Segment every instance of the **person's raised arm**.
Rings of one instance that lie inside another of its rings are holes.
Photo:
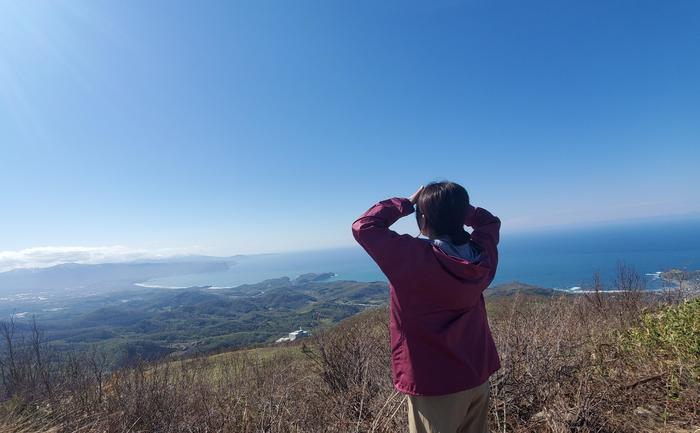
[[[495,246],[499,243],[499,234],[501,223],[500,219],[485,209],[476,207],[470,205],[465,220],[465,225],[473,228],[472,239],[478,243],[482,242],[487,243],[491,243]]]
[[[488,211],[482,208],[475,207],[470,205],[465,220],[465,225],[472,227],[473,231],[471,235],[472,240],[486,251],[489,257],[490,265],[493,269],[493,273],[495,276],[495,271],[498,260],[498,255],[497,246],[499,242],[499,235],[501,223],[500,219],[492,214]]]
[[[414,202],[418,192],[407,198],[395,197],[378,202],[370,208],[352,223],[352,233],[354,238],[365,250],[390,280],[397,278],[406,271],[406,267],[411,261],[406,259],[411,252],[409,245],[415,242],[414,238],[408,234],[401,235],[389,229],[399,218],[412,214],[414,210]]]

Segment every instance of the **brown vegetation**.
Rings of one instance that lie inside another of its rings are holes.
[[[12,432],[54,431],[59,432],[406,432],[405,398],[391,387],[386,309],[374,309],[347,320],[305,342],[272,349],[257,349],[184,360],[141,364],[108,374],[98,351],[61,360],[51,358],[38,330],[20,339],[12,323],[4,323],[0,333],[5,342],[0,353],[3,394],[9,398],[0,411],[0,428]],[[643,293],[640,281],[630,269],[621,268],[617,284],[626,291],[615,294],[596,293],[548,298],[521,295],[489,300],[492,328],[502,360],[502,369],[492,377],[491,427],[493,432],[595,432],[694,431],[700,423],[700,355],[699,300],[685,302],[673,296],[662,297]]]

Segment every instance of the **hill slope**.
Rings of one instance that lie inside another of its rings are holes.
[[[57,374],[50,391],[38,382],[30,393],[25,385],[3,409],[6,431],[76,431],[99,432],[146,431],[173,432],[187,431],[310,432],[387,432],[406,431],[405,400],[391,385],[386,308],[376,308],[345,320],[309,340],[282,346],[243,350],[184,360],[137,365],[100,379],[89,362],[71,365],[72,374]],[[659,431],[690,432],[699,427],[700,375],[700,300],[664,305],[660,298],[611,295],[599,300],[583,296],[540,297],[535,303],[529,296],[490,298],[491,324],[502,361],[502,369],[492,377],[491,428],[495,431],[542,432],[622,432]]]

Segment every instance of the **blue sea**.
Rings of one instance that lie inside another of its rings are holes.
[[[658,272],[674,268],[693,270],[700,269],[700,219],[659,219],[650,221],[603,224],[576,229],[541,230],[536,232],[512,234],[503,232],[499,246],[500,262],[494,284],[516,281],[552,288],[567,290],[590,287],[595,273],[599,273],[607,288],[612,288],[618,262],[632,267],[646,279],[649,289],[661,289],[662,281],[658,279]],[[359,246],[341,248],[288,253],[253,255],[236,258],[236,264],[222,272],[161,278],[147,281],[145,285],[168,287],[205,286],[228,287],[284,276],[292,278],[307,272],[333,272],[338,280],[377,281],[386,279],[377,266]]]

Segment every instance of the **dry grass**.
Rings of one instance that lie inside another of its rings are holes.
[[[17,384],[13,397],[6,401],[0,414],[0,430],[11,432],[383,432],[407,431],[404,397],[393,390],[391,383],[386,308],[360,314],[302,344],[229,353],[195,359],[145,364],[99,376],[94,360],[78,357],[43,375],[25,368],[25,375],[36,379],[34,384]],[[680,302],[631,292],[615,295],[570,296],[536,300],[523,296],[495,300],[491,324],[504,367],[492,378],[491,429],[495,432],[595,432],[694,431],[700,423],[699,402],[700,301]],[[42,378],[49,378],[52,385],[47,388]]]
[[[494,322],[494,333],[504,367],[493,377],[492,426],[495,431],[528,432],[542,431],[551,432],[625,432],[658,431],[664,428],[697,428],[699,393],[698,355],[684,359],[670,358],[658,347],[638,347],[631,343],[630,337],[644,325],[638,321],[660,307],[652,300],[640,300],[632,304],[627,298],[606,296],[604,309],[599,309],[590,297],[560,298],[545,304],[528,304],[520,308],[516,299],[508,317]],[[630,312],[631,304],[638,310]],[[700,315],[700,307],[694,308]],[[700,338],[696,330],[695,339]]]

